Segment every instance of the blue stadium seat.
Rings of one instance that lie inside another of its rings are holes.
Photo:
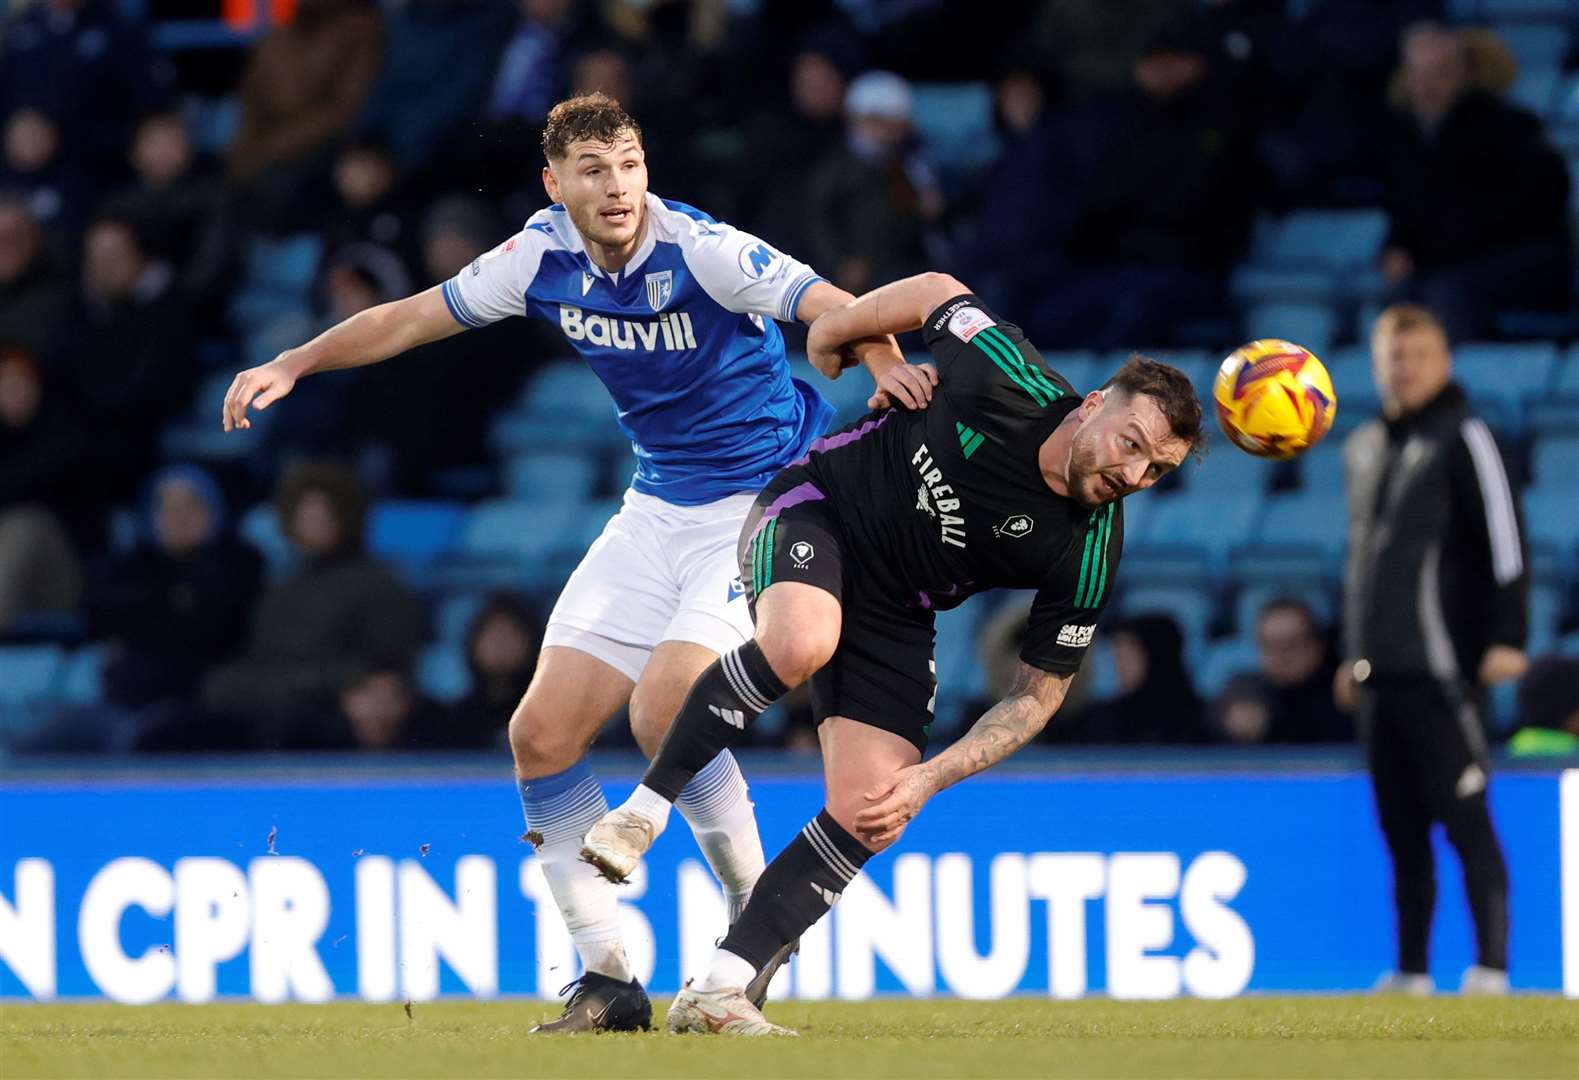
[[[1298,210],[1279,220],[1265,220],[1259,224],[1246,267],[1234,275],[1234,294],[1244,301],[1328,300],[1344,292],[1347,275],[1357,268],[1373,265],[1386,234],[1387,220],[1384,211],[1368,210]],[[1259,336],[1292,336],[1274,329]]]
[[[1224,438],[1215,443],[1198,465],[1187,460],[1178,471],[1187,487],[1198,495],[1214,495],[1226,492],[1245,494],[1261,494],[1267,490],[1276,469],[1275,464],[1240,451]],[[1212,415],[1209,403],[1207,409],[1208,418]]]
[[[1472,13],[1463,17],[1498,23],[1506,23],[1522,21],[1557,21],[1579,17],[1579,4],[1574,0],[1456,0],[1454,11],[1459,11],[1458,5],[1472,5]]]
[[[913,86],[913,119],[925,156],[939,171],[945,184],[951,184],[991,162],[998,155],[999,143],[994,130],[992,88],[985,82],[963,83],[920,83]]]
[[[956,720],[960,710],[966,703],[985,694],[987,672],[978,655],[978,636],[985,622],[998,608],[1001,603],[1025,603],[1018,596],[1005,600],[989,595],[978,595],[967,600],[956,609],[937,615],[934,654],[938,687],[934,714],[938,721],[951,726]]]
[[[570,558],[572,566],[579,561],[586,551],[603,531],[610,519],[619,512],[623,504],[623,498],[619,496],[583,503],[578,507],[571,525],[567,531],[564,552]]]
[[[232,296],[229,307],[229,318],[242,330],[253,330],[272,317],[306,307],[311,287],[322,250],[322,240],[317,234],[300,233],[276,238],[256,237],[250,242],[244,256],[245,265],[241,285]]]
[[[566,544],[566,534],[576,521],[581,508],[578,504],[558,502],[543,503],[498,499],[479,503],[468,513],[462,532],[459,552],[468,559],[528,562],[544,559]]]
[[[415,680],[420,690],[427,696],[443,704],[452,704],[465,696],[471,689],[472,678],[461,646],[442,642],[425,648],[419,653],[415,669]]]
[[[462,644],[473,621],[485,602],[485,594],[473,591],[463,591],[446,595],[439,601],[434,619],[435,637],[439,643]]]
[[[511,459],[506,468],[506,490],[511,497],[525,499],[568,500],[578,501],[590,497],[597,484],[598,463],[587,453],[575,453],[546,451],[519,455]]]
[[[66,667],[66,651],[57,644],[0,646],[0,707],[32,707],[52,703],[59,693]]]
[[[1154,545],[1189,545],[1220,559],[1250,538],[1263,500],[1254,493],[1196,493],[1186,490],[1166,496],[1142,495],[1156,500],[1149,525],[1148,542]]]
[[[1542,436],[1534,443],[1531,454],[1531,471],[1534,484],[1541,488],[1564,491],[1574,498],[1579,500],[1579,430],[1560,434],[1551,432]]]
[[[1556,369],[1553,386],[1554,392],[1562,397],[1579,399],[1579,342],[1569,347],[1566,355]]]
[[[457,502],[406,500],[385,500],[373,506],[369,514],[367,535],[369,551],[391,562],[407,576],[420,579],[437,561],[457,547],[467,514],[465,506]]]
[[[1493,28],[1497,36],[1512,52],[1518,61],[1520,70],[1559,70],[1569,45],[1569,29],[1560,23],[1532,23],[1527,24],[1500,25]]]
[[[100,646],[85,646],[73,650],[66,659],[61,673],[59,687],[59,699],[64,705],[91,705],[99,703],[103,696],[102,674],[107,650]]]
[[[1514,422],[1521,416],[1524,402],[1549,392],[1557,364],[1556,347],[1549,342],[1536,343],[1475,343],[1458,346],[1454,351],[1454,376],[1478,406],[1486,409],[1490,421],[1500,417]]]
[[[1533,656],[1552,650],[1558,638],[1560,625],[1566,608],[1564,591],[1560,582],[1549,579],[1532,581],[1529,594],[1529,633],[1528,650]]]
[[[1120,582],[1122,586],[1116,599],[1115,610],[1124,616],[1159,613],[1172,617],[1178,624],[1187,642],[1200,642],[1205,640],[1214,609],[1214,599],[1210,589],[1201,585],[1185,583],[1175,584],[1148,582],[1124,584]]]
[[[1112,368],[1099,360],[1095,352],[1080,350],[1042,352],[1042,358],[1049,367],[1069,381],[1078,393],[1084,394],[1096,389],[1111,372]]]
[[[237,530],[240,537],[258,550],[264,558],[267,578],[275,582],[288,575],[299,560],[299,555],[282,530],[273,503],[260,503],[247,510],[239,520]]]
[[[1530,543],[1548,545],[1560,553],[1564,560],[1579,546],[1579,499],[1570,491],[1540,487],[1527,490],[1523,493],[1522,500],[1527,533]]]
[[[521,406],[502,413],[495,419],[491,433],[491,443],[496,451],[507,455],[535,451],[597,448],[616,444],[624,440],[615,421],[615,409],[607,391],[590,367],[575,361],[563,361],[546,366],[528,384],[523,393]]]
[[[1252,306],[1245,314],[1243,335],[1247,340],[1278,338],[1293,342],[1320,356],[1326,353],[1337,332],[1338,321],[1331,306],[1325,303],[1270,301]]]
[[[1345,499],[1341,492],[1321,491],[1308,491],[1303,493],[1282,495],[1269,499],[1255,538],[1263,546],[1315,549],[1329,559],[1341,557],[1346,539],[1347,513]]]
[[[1302,488],[1308,491],[1343,492],[1345,485],[1345,479],[1343,463],[1343,445],[1341,440],[1329,434],[1323,441],[1300,455],[1295,462]]]
[[[1196,691],[1209,702],[1222,692],[1229,680],[1235,676],[1259,671],[1259,655],[1254,641],[1247,636],[1240,636],[1223,641],[1205,644],[1200,651],[1200,660],[1193,673]]]
[[[1522,68],[1514,82],[1505,93],[1506,99],[1513,104],[1528,110],[1543,119],[1556,115],[1561,106],[1559,90],[1562,78],[1561,73],[1556,67]]]

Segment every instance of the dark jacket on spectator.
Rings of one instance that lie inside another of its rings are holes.
[[[292,732],[302,711],[331,709],[334,695],[349,678],[376,657],[414,654],[421,641],[425,616],[420,604],[381,562],[362,553],[306,562],[284,581],[266,590],[256,608],[243,657],[212,672],[203,684],[202,705],[215,712],[250,724],[263,746],[272,745],[282,732]]]
[[[1567,236],[1566,211],[1569,181],[1563,161],[1546,140],[1538,119],[1482,91],[1469,91],[1452,107],[1435,132],[1426,133],[1411,114],[1396,116],[1387,142],[1386,187],[1392,225],[1388,243],[1407,250],[1420,273],[1451,267],[1503,249],[1538,241],[1555,241]]]
[[[84,600],[84,615],[90,638],[109,641],[114,648],[104,670],[106,698],[118,704],[134,707],[191,693],[201,673],[240,646],[261,578],[261,559],[257,552],[228,535],[223,520],[224,510],[206,477],[197,489],[207,494],[213,523],[209,540],[181,558],[150,542],[101,564],[90,577]]]
[[[71,301],[71,285],[69,279],[59,272],[47,251],[41,250],[35,259],[12,282],[0,282],[0,346],[11,345],[20,346],[39,357],[45,356],[53,343]]]

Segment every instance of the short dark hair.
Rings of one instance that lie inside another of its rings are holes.
[[[360,552],[363,547],[368,501],[368,496],[355,472],[346,465],[330,460],[306,460],[298,463],[289,469],[279,483],[275,496],[275,507],[281,529],[289,536],[292,520],[301,501],[310,492],[319,492],[325,496],[334,512],[340,531],[340,552]]]
[[[624,132],[632,132],[639,144],[642,140],[641,128],[616,100],[599,91],[572,97],[558,103],[549,112],[542,138],[542,147],[546,158],[551,161],[563,160],[573,142],[589,139],[612,143]]]
[[[1202,426],[1203,411],[1193,386],[1186,374],[1171,365],[1137,354],[1133,354],[1107,381],[1101,389],[1116,388],[1122,390],[1129,396],[1144,394],[1153,398],[1167,421],[1174,436],[1186,442],[1193,454],[1204,449],[1206,434]]]

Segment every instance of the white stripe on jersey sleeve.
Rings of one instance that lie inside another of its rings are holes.
[[[1461,423],[1461,432],[1469,451],[1479,486],[1485,511],[1495,580],[1499,586],[1505,585],[1519,577],[1523,569],[1521,548],[1512,494],[1498,449],[1490,432],[1482,420],[1471,416]]]
[[[706,223],[661,206],[662,227],[679,246],[688,269],[712,299],[727,310],[742,314],[755,314],[782,321],[794,321],[802,295],[811,284],[822,279],[809,266],[775,249],[755,236],[720,222]]]
[[[481,256],[443,284],[442,294],[452,314],[462,325],[480,327],[505,318],[525,314],[525,292],[537,273],[543,253],[551,244],[551,235],[541,227],[548,225],[547,210],[534,215],[520,232]]]

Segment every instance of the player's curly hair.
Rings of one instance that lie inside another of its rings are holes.
[[[1127,395],[1144,394],[1153,398],[1167,420],[1174,435],[1188,444],[1191,454],[1205,451],[1206,433],[1202,426],[1203,411],[1190,379],[1185,373],[1170,365],[1138,354],[1133,354],[1107,381],[1102,388],[1121,388]]]
[[[558,103],[549,112],[542,137],[542,147],[546,158],[551,161],[563,160],[573,142],[589,139],[611,143],[627,131],[633,133],[638,143],[642,141],[641,128],[616,100],[600,92],[593,92],[572,97]]]

